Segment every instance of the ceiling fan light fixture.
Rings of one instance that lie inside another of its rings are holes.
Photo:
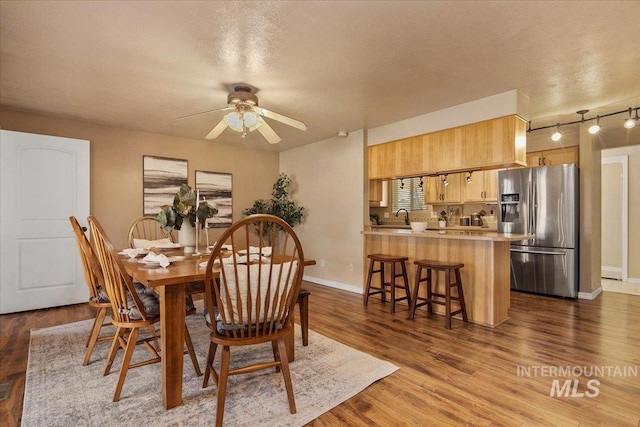
[[[236,112],[232,112],[224,116],[224,120],[227,125],[233,130],[237,132],[244,132],[244,123],[240,113]]]
[[[258,116],[255,112],[251,111],[243,114],[243,117],[244,125],[249,131],[253,131],[260,127],[262,123],[258,120]]]

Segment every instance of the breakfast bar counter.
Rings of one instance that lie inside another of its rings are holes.
[[[440,230],[428,230],[420,232],[414,232],[408,229],[368,228],[364,232],[364,284],[368,268],[367,255],[377,253],[409,257],[407,268],[411,287],[415,287],[415,269],[413,262],[419,259],[428,259],[440,261],[465,263],[461,273],[468,318],[471,322],[491,327],[495,327],[508,320],[508,311],[510,304],[510,245],[512,241],[518,241],[534,238],[532,235],[498,233],[494,231]],[[416,312],[416,321],[425,315],[426,309],[420,307]],[[435,305],[434,310],[438,312],[443,310],[443,306]],[[442,286],[444,280],[441,276],[437,286]]]

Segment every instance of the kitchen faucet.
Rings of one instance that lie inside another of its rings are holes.
[[[404,221],[406,225],[410,225],[409,216],[409,215],[407,210],[403,208],[399,209],[398,210],[396,213],[396,217],[398,217],[400,211],[405,211],[405,217]]]

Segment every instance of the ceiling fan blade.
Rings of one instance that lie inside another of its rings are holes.
[[[271,111],[261,107],[254,107],[254,110],[263,116],[283,123],[296,128],[303,131],[307,131],[307,126],[302,122],[280,114]]]
[[[179,120],[193,117],[206,114],[222,111],[234,110],[236,108],[232,107],[223,107],[225,108],[220,108],[206,111],[188,115],[175,118],[174,120]]]
[[[211,131],[205,138],[208,139],[214,139],[218,137],[227,127],[228,126],[226,122],[225,122],[223,118]]]
[[[258,121],[262,124],[257,129],[270,144],[274,144],[278,143],[282,140],[269,125],[260,117],[258,117]]]

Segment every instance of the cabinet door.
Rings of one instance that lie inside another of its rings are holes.
[[[460,189],[461,183],[461,173],[457,173],[455,174],[448,174],[447,179],[449,184],[446,186],[442,185],[442,190],[444,202],[449,203],[459,203],[461,200],[461,193]]]
[[[552,150],[545,152],[544,161],[544,165],[556,165],[569,163],[578,164],[579,162],[579,151],[577,146],[572,146],[574,147],[569,147]]]
[[[369,180],[369,201],[378,202],[382,201],[382,180]]]
[[[540,151],[538,152],[533,152],[527,153],[527,166],[529,167],[533,167],[542,166],[543,164],[544,157],[544,153]]]
[[[484,177],[484,193],[483,197],[485,202],[496,202],[498,198],[498,175],[499,169],[483,171]]]
[[[484,171],[476,171],[472,173],[472,182],[468,184],[466,180],[467,174],[464,174],[464,179],[462,179],[460,184],[462,196],[462,200],[466,202],[470,202],[483,201],[484,187]]]
[[[443,203],[441,192],[441,177],[427,177],[424,183],[423,189],[425,194],[423,195],[425,204],[439,204]]]

